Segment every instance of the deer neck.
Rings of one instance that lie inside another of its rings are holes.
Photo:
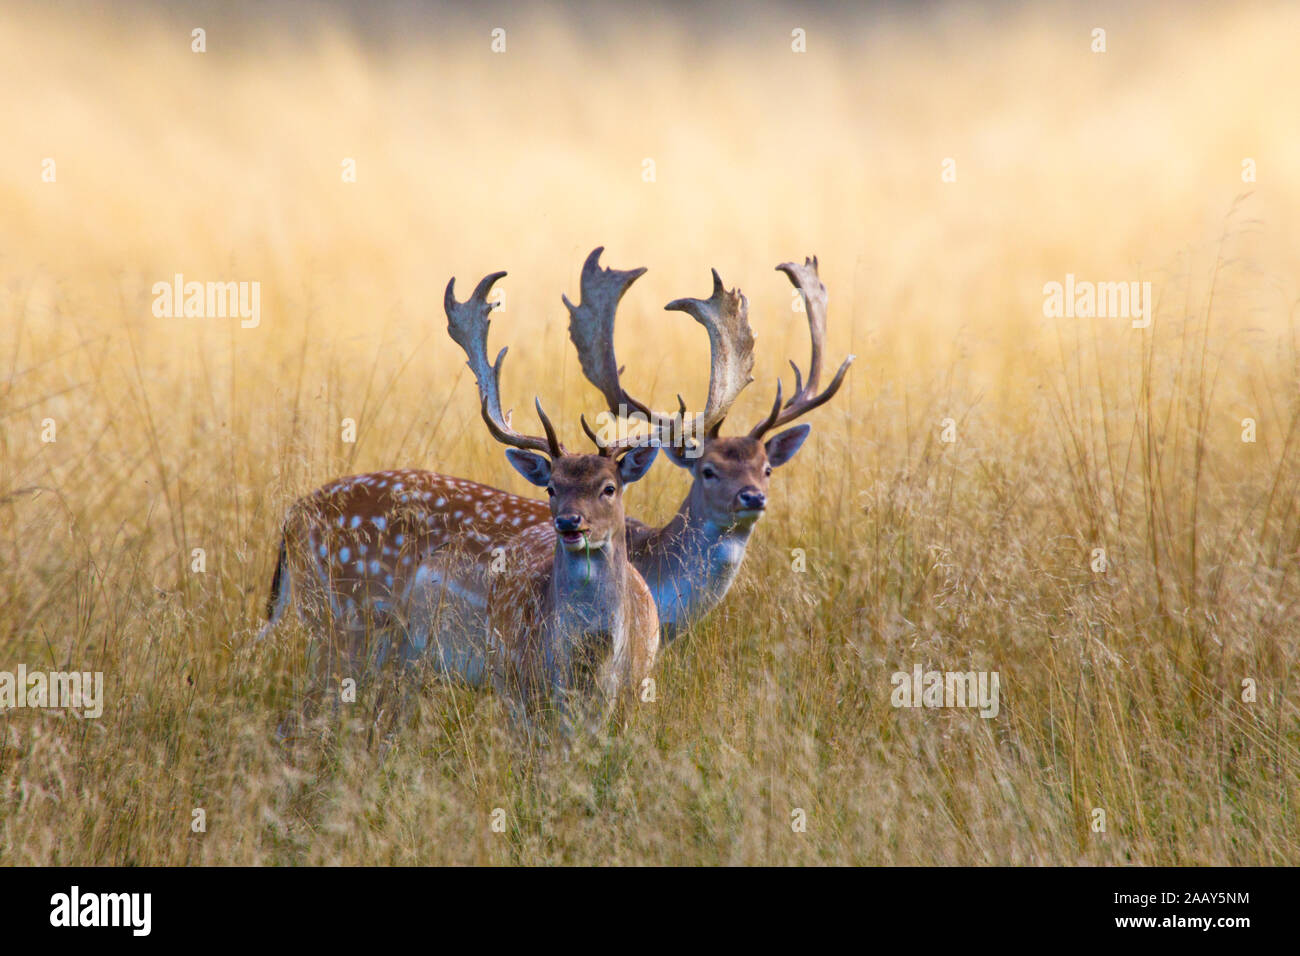
[[[550,616],[555,632],[571,634],[593,631],[613,631],[620,621],[626,588],[627,552],[621,535],[616,535],[604,548],[570,552],[556,541],[549,591]]]
[[[743,561],[753,524],[724,526],[700,516],[689,495],[670,522],[664,527],[633,536],[631,558],[652,592],[659,615],[664,641],[671,642],[679,632],[711,611],[725,597]]]

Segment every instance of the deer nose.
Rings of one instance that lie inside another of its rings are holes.
[[[583,522],[581,515],[574,513],[566,513],[555,516],[554,524],[557,531],[562,532],[573,532],[581,530]]]
[[[738,493],[738,500],[742,509],[749,510],[764,510],[766,503],[766,495],[762,492],[755,489],[744,489]]]

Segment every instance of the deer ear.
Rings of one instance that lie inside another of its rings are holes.
[[[619,461],[618,466],[621,479],[624,484],[629,484],[638,480],[646,474],[656,457],[659,449],[657,445],[648,444],[631,448]]]
[[[543,487],[547,486],[550,480],[552,470],[550,462],[543,456],[533,452],[510,448],[505,453],[510,463],[523,477],[536,486]]]
[[[811,430],[811,426],[807,424],[800,424],[777,434],[764,443],[769,463],[773,467],[777,467],[789,461],[801,447]]]

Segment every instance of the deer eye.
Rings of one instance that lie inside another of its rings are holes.
[[[716,470],[711,465],[706,465],[702,467],[701,472],[702,477],[707,480],[714,480],[717,476]]]
[[[607,497],[613,497],[617,491],[616,486],[612,483],[605,485],[602,491],[602,494]]]
[[[764,472],[765,476],[770,476],[772,473],[772,467],[769,463],[769,465],[765,466]]]
[[[555,494],[555,490],[552,485],[548,485],[546,489],[547,495],[553,498]]]

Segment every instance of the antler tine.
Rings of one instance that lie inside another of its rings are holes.
[[[620,452],[627,449],[644,445],[650,440],[647,436],[626,436],[616,440],[608,442],[604,441],[597,432],[592,429],[583,414],[580,419],[583,430],[595,445],[600,455],[604,457],[614,457]]]
[[[711,358],[709,389],[704,412],[696,418],[695,428],[711,437],[716,435],[723,420],[741,391],[752,381],[754,336],[747,320],[748,302],[738,289],[726,290],[715,268],[712,272],[713,290],[708,300],[685,298],[674,300],[665,306],[666,310],[684,311],[707,329],[710,338]]]
[[[606,447],[596,432],[591,428],[584,415],[580,415],[580,423],[585,433],[597,448],[601,455],[606,455]]]
[[[488,407],[488,399],[483,397],[481,407],[481,413],[490,433],[502,444],[521,449],[541,452],[548,455],[553,459],[561,457],[567,453],[565,449],[558,441],[553,426],[541,407],[540,399],[535,399],[535,406],[546,434],[545,438],[525,435],[515,431],[509,423],[509,413],[501,419],[494,418]]]
[[[826,402],[836,394],[855,356],[848,356],[825,391],[817,394],[822,368],[822,354],[825,342],[827,322],[827,291],[818,274],[818,261],[815,256],[806,259],[802,266],[792,262],[783,263],[775,268],[786,275],[803,296],[809,325],[811,344],[811,355],[806,381],[802,380],[798,366],[791,360],[796,380],[795,390],[783,408],[779,408],[780,384],[778,381],[778,407],[751,431],[751,437],[760,438],[767,431],[794,420]]]
[[[535,407],[545,433],[548,452],[553,459],[560,457],[566,453],[564,448],[559,441],[554,428],[549,418],[543,410],[539,397],[535,397]]]
[[[778,378],[776,396],[770,414],[751,431],[750,437],[761,438],[762,434],[774,426],[780,414],[782,405],[782,383]]]
[[[566,453],[557,439],[553,428],[537,400],[536,407],[546,433],[545,438],[520,434],[511,427],[509,413],[502,414],[499,392],[500,371],[508,348],[501,348],[494,363],[489,361],[486,344],[492,306],[486,299],[493,285],[508,273],[501,271],[486,276],[480,281],[467,301],[462,303],[456,301],[454,293],[455,277],[449,281],[444,296],[444,307],[448,320],[448,334],[466,353],[468,366],[475,375],[479,390],[482,416],[492,435],[500,442],[517,448],[542,452],[554,458]]]
[[[620,371],[614,349],[613,335],[616,312],[622,297],[633,282],[648,270],[643,267],[625,271],[599,267],[599,259],[604,250],[603,246],[592,250],[584,264],[580,280],[581,290],[580,303],[576,306],[564,295],[562,299],[570,314],[569,334],[577,350],[582,370],[586,378],[601,391],[611,411],[618,413],[620,405],[638,406],[622,389],[619,380]]]

